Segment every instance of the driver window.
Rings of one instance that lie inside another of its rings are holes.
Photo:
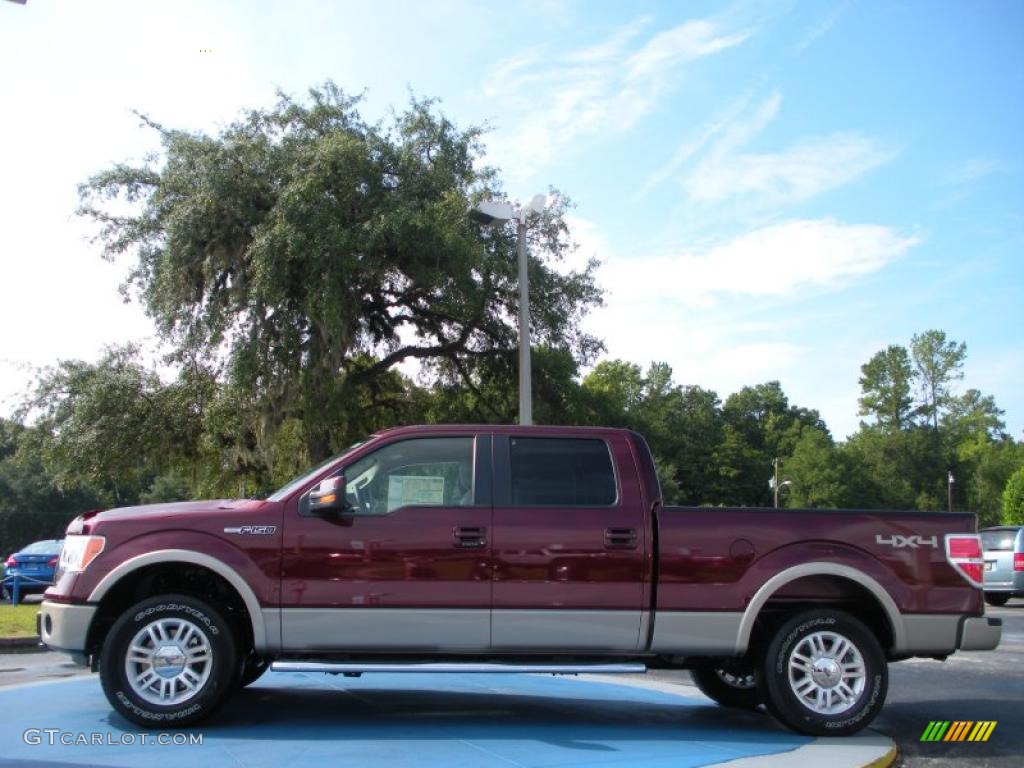
[[[414,506],[470,506],[474,504],[473,467],[473,437],[446,438],[417,438],[390,444],[360,459],[344,469],[346,494],[350,506],[358,515],[386,515],[401,507]]]

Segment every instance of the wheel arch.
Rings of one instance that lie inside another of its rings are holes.
[[[736,647],[738,655],[748,652],[757,620],[773,599],[788,586],[803,579],[821,577],[851,582],[868,593],[875,602],[887,622],[891,635],[891,645],[889,649],[892,653],[902,652],[906,647],[906,632],[900,611],[895,601],[886,589],[871,576],[853,567],[831,562],[810,562],[787,568],[769,579],[755,593],[744,612],[737,633]]]
[[[236,570],[218,558],[197,551],[178,549],[163,549],[144,553],[133,557],[121,563],[102,578],[91,591],[87,602],[99,605],[119,588],[126,584],[125,580],[144,571],[160,566],[189,565],[208,570],[221,579],[233,591],[244,607],[249,620],[249,629],[255,649],[259,651],[272,650],[278,645],[279,629],[266,621],[262,607],[252,588]]]

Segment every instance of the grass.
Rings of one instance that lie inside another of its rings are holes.
[[[8,603],[0,604],[0,638],[36,636],[35,616],[39,608],[39,604],[24,604],[13,606]]]

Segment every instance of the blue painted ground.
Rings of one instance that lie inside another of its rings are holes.
[[[72,681],[0,690],[0,764],[28,765],[58,763],[95,766],[186,765],[282,768],[333,765],[363,768],[421,766],[480,768],[598,766],[686,767],[792,750],[811,740],[782,730],[765,714],[725,710],[704,701],[655,690],[571,678],[533,675],[435,674],[374,674],[358,679],[300,673],[268,673],[259,682],[235,695],[213,720],[187,732],[203,735],[203,745],[141,745],[141,731],[111,711],[95,676]],[[40,744],[26,744],[25,729],[57,728],[68,736],[39,734]],[[80,739],[79,734],[100,734],[103,744],[63,745],[60,740]],[[146,738],[153,740],[160,731],[150,731]]]

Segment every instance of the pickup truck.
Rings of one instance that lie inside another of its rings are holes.
[[[868,725],[885,703],[889,663],[917,656],[942,659],[958,650],[993,650],[1000,640],[1001,620],[984,616],[982,549],[972,514],[663,506],[653,459],[642,435],[621,428],[450,426],[401,427],[375,434],[261,500],[172,503],[86,513],[69,524],[54,586],[47,591],[38,618],[43,642],[98,670],[104,692],[117,713],[142,726],[170,727],[196,723],[268,669],[356,675],[377,671],[606,673],[689,668],[699,688],[723,706],[766,709],[788,727],[806,734],[848,735]]]

